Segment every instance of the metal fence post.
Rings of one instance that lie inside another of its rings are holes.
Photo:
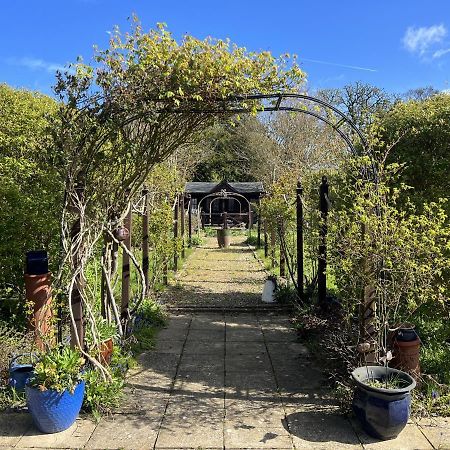
[[[183,195],[181,196],[180,196],[181,216],[181,228],[182,248],[181,255],[184,260],[185,256],[185,207],[185,196]]]
[[[260,249],[261,245],[261,207],[260,209],[261,203],[261,196],[258,200],[258,210],[257,221],[258,219],[257,228],[257,248]]]
[[[321,185],[320,186],[320,202],[321,222],[322,220],[320,231],[319,249],[318,268],[318,298],[319,304],[323,304],[326,300],[326,268],[327,264],[326,257],[327,219],[329,207],[329,185],[326,176],[323,176]]]
[[[191,247],[192,245],[192,199],[190,194],[189,193],[187,197],[189,202],[188,205],[188,247]]]
[[[179,197],[178,194],[175,202],[174,215],[174,268],[174,272],[177,272],[178,268],[178,256],[177,247],[178,231],[178,227],[179,205]]]
[[[143,191],[144,201],[144,212],[142,220],[142,267],[144,275],[145,283],[145,292],[148,293],[149,289],[149,212],[148,191],[145,187]]]
[[[300,178],[297,183],[296,196],[296,225],[297,231],[296,235],[297,245],[297,285],[298,295],[301,301],[304,301],[304,272],[303,249],[303,205],[302,201],[303,195],[303,190]]]
[[[267,258],[268,258],[269,252],[268,231],[267,230],[267,222],[265,218],[264,221],[264,257]]]
[[[284,238],[284,228],[283,223],[281,220],[278,227],[279,234],[280,246],[279,265],[280,277],[285,277],[286,273],[285,268],[285,260],[286,256],[285,255],[283,246]]]
[[[122,284],[121,307],[121,314],[123,322],[126,323],[129,305],[130,295],[130,259],[128,255],[124,250],[122,257]],[[130,200],[129,209],[125,218],[124,223],[124,227],[128,229],[129,232],[127,236],[124,240],[124,244],[129,251],[131,248],[132,220],[132,204]]]

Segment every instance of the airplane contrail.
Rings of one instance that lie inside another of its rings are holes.
[[[349,65],[319,60],[313,59],[303,58],[299,58],[300,61],[304,61],[321,64],[334,66],[339,67],[348,68],[356,70],[361,70],[371,72],[377,72],[377,69],[368,68],[364,67]]]

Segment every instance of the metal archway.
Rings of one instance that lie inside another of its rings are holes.
[[[248,210],[249,224],[251,219],[251,204],[249,200],[244,196],[238,193],[223,190],[218,192],[212,193],[205,196],[200,200],[197,206],[197,212],[199,223],[201,223],[201,203],[208,198],[215,197],[213,201],[220,199],[225,199],[232,198],[238,201],[240,205],[240,210],[242,210],[242,204],[238,199],[233,197],[238,197],[242,198],[247,202],[248,206]],[[211,207],[210,209],[210,218],[211,216]]]
[[[242,205],[241,201],[234,197],[229,196],[231,197],[226,197],[227,199],[237,201],[239,205],[239,213],[242,213]],[[215,197],[210,203],[210,209],[209,213],[211,216],[212,210],[212,205],[216,200],[220,200],[222,198],[220,197]]]
[[[234,96],[223,99],[218,99],[214,101],[218,104],[216,108],[205,109],[184,107],[182,105],[178,108],[163,108],[158,111],[162,113],[184,113],[188,112],[200,114],[211,114],[218,115],[231,112],[236,114],[245,113],[252,113],[255,111],[250,107],[242,107],[242,102],[261,102],[260,108],[256,108],[258,113],[284,111],[306,114],[315,118],[333,129],[346,144],[350,150],[352,154],[356,156],[361,155],[369,157],[370,161],[369,167],[365,168],[362,174],[367,181],[374,181],[376,185],[378,180],[376,167],[369,144],[361,131],[352,120],[336,107],[325,101],[319,98],[304,94],[290,93],[271,93],[267,94],[258,93],[246,95]],[[301,100],[306,103],[304,108],[298,107],[291,104],[285,104],[290,100]],[[357,135],[361,147],[361,151],[358,150],[352,140]],[[349,127],[349,130],[342,129],[345,125]]]

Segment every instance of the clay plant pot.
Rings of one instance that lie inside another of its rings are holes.
[[[104,365],[108,365],[110,364],[113,351],[113,341],[111,338],[101,343],[100,348],[100,363]]]
[[[45,348],[44,341],[48,340],[52,341],[54,332],[52,322],[53,313],[52,308],[51,285],[51,272],[43,274],[25,274],[26,300],[32,304],[32,311],[28,318],[28,329],[35,332],[35,341],[38,348],[42,350]]]
[[[218,229],[217,232],[217,236],[218,244],[219,248],[228,248],[230,245],[230,233],[228,229]]]
[[[386,368],[381,366],[366,366],[355,369],[352,373],[352,377],[356,385],[353,401],[353,409],[357,418],[366,432],[377,439],[386,440],[395,438],[404,428],[409,420],[411,405],[411,391],[416,386],[416,382],[410,375],[405,372],[390,368]],[[382,380],[386,377],[386,373],[388,377],[395,377],[403,381],[404,386],[395,389],[370,386],[367,382],[371,379]]]
[[[393,340],[393,355],[394,357],[391,363],[392,367],[402,370],[410,374],[417,380],[420,375],[420,339],[413,327],[408,327],[406,328],[400,328],[397,332]]]

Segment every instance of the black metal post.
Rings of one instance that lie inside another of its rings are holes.
[[[130,299],[130,258],[128,254],[124,251],[122,255],[122,284],[121,307],[121,314],[124,325],[125,324],[128,316],[129,303]],[[123,242],[128,250],[131,250],[132,219],[132,204],[130,200],[129,210],[124,220],[124,227],[128,229],[129,233]]]
[[[142,267],[144,275],[145,283],[145,292],[148,293],[149,289],[149,212],[148,191],[145,187],[143,191],[144,201],[144,212],[142,220]]]
[[[181,228],[182,248],[181,255],[184,260],[185,256],[185,196],[183,195],[181,196],[180,197],[180,203],[181,209],[180,207],[181,217]]]
[[[189,201],[188,208],[188,247],[191,247],[192,245],[192,199],[190,194],[188,194],[188,197],[187,197]]]
[[[285,255],[283,246],[284,238],[284,229],[283,224],[281,221],[278,226],[280,245],[279,266],[280,277],[285,277],[286,273],[285,268]]]
[[[178,253],[177,248],[178,230],[178,226],[179,206],[179,198],[178,195],[175,203],[174,214],[174,239],[175,243],[174,248],[174,272],[177,272],[178,266]]]
[[[270,243],[271,263],[271,268],[273,269],[276,265],[275,254],[276,248],[276,232],[273,228],[270,233]]]
[[[323,175],[320,187],[320,208],[322,224],[321,224],[319,246],[318,271],[318,298],[319,304],[324,304],[326,300],[326,268],[327,264],[326,259],[326,249],[327,227],[327,218],[329,207],[329,187],[327,177]]]
[[[265,218],[264,221],[264,254],[265,258],[268,258],[269,250],[268,234],[267,227],[267,222]]]
[[[297,183],[296,196],[296,225],[297,231],[296,235],[297,243],[297,285],[298,295],[301,301],[304,301],[304,266],[303,255],[304,251],[303,246],[303,203],[302,205],[303,190],[302,185],[299,179]]]
[[[257,221],[258,219],[257,228],[257,248],[259,249],[261,246],[261,208],[260,210],[261,201],[262,200],[258,199],[258,210]]]

